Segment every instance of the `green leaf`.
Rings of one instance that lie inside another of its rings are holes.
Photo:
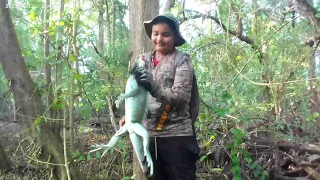
[[[205,160],[207,156],[205,155],[204,155],[200,157],[200,161],[204,161]]]
[[[75,79],[80,79],[82,75],[78,73],[77,73],[74,75]]]
[[[30,20],[35,21],[36,21],[36,16],[34,11],[32,11],[29,15]]]
[[[237,56],[236,57],[236,61],[238,62],[243,58],[241,57],[243,56],[239,55]]]
[[[79,156],[78,161],[80,161],[84,160],[84,158],[81,154],[81,156]]]
[[[320,13],[318,13],[314,16],[317,18],[320,18]]]
[[[121,179],[122,180],[131,180],[131,177],[130,176],[126,176]]]
[[[256,165],[254,164],[252,164],[248,167],[252,170],[256,168]]]
[[[251,162],[252,164],[252,158],[250,157],[245,157],[246,162],[250,164]]]
[[[234,107],[233,107],[229,109],[229,113],[231,113],[236,112],[236,108]]]
[[[313,119],[314,118],[310,115],[307,115],[306,120],[307,121],[312,121]]]
[[[319,113],[318,112],[314,112],[313,115],[314,120],[315,119],[319,117]]]
[[[123,141],[119,141],[118,144],[119,149],[124,149],[125,145],[125,143]]]
[[[222,172],[223,169],[221,168],[213,168],[212,167],[211,172],[218,172],[218,173]]]
[[[228,111],[226,110],[219,110],[216,114],[217,116],[222,117],[226,115]]]
[[[75,158],[81,155],[82,154],[78,151],[76,151],[74,152],[72,157]]]
[[[200,123],[197,121],[195,121],[194,124],[195,127],[200,127]]]
[[[34,120],[34,125],[39,125],[41,122],[41,118],[39,117]]]
[[[97,159],[101,158],[101,153],[98,151],[96,151],[96,158],[99,158]]]
[[[39,117],[35,119],[34,122],[35,127],[37,132],[40,133],[40,128],[41,118]]]
[[[234,173],[239,172],[240,172],[240,167],[238,166],[234,166],[233,165],[232,170]]]
[[[87,160],[88,162],[91,158],[91,154],[87,154]]]
[[[231,94],[227,93],[225,95],[224,93],[222,97],[224,100],[228,100],[232,98]]]
[[[36,35],[38,34],[38,29],[34,28],[36,29],[33,29],[33,34]]]
[[[60,21],[58,25],[59,26],[64,26],[64,22],[62,21]]]
[[[234,156],[233,158],[232,156],[232,163],[234,164],[238,164],[240,160],[238,157]]]
[[[72,54],[69,56],[69,58],[71,62],[75,62],[76,60],[76,56]]]
[[[233,144],[229,143],[227,144],[227,148],[232,149],[233,148]]]
[[[40,126],[36,125],[35,127],[37,132],[40,133]]]

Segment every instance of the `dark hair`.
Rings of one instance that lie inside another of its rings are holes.
[[[178,33],[178,32],[175,26],[173,21],[167,18],[163,17],[158,17],[153,21],[152,25],[155,25],[163,23],[167,24],[172,31],[173,31],[174,35],[176,35],[177,37]]]

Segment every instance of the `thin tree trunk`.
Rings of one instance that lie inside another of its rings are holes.
[[[44,16],[44,56],[46,60],[45,63],[45,77],[47,90],[47,99],[46,104],[47,102],[47,107],[49,110],[49,117],[53,118],[53,111],[51,107],[53,102],[53,94],[51,78],[51,66],[48,62],[48,59],[50,55],[49,40],[49,29],[48,31],[50,16],[50,0],[46,0],[44,10],[45,11]]]
[[[111,57],[111,49],[112,51],[111,46],[112,46],[111,44],[112,40],[111,33],[111,24],[109,10],[109,5],[107,0],[105,1],[106,3],[106,10],[105,8],[106,14],[106,20],[107,36],[107,45],[108,43],[107,52],[108,56]]]
[[[99,3],[99,8],[98,6],[99,12],[98,20],[99,24],[99,33],[98,48],[101,53],[102,53],[104,44],[104,25],[103,21],[104,21],[103,17],[104,11],[103,4],[104,6],[104,0],[100,0]]]
[[[99,25],[99,32],[98,49],[100,52],[100,53],[104,54],[104,29],[103,14],[104,10],[100,8],[101,7],[103,7],[103,0],[100,0],[100,4],[99,11],[99,21],[98,19]],[[115,133],[117,130],[117,125],[116,127],[115,116],[112,107],[112,102],[111,98],[107,95],[106,96],[107,104],[109,111],[110,115],[110,119],[113,126]],[[110,77],[107,73],[105,81],[108,85],[110,82]],[[109,28],[108,30],[108,38],[110,34],[111,36],[111,32]],[[108,13],[106,13],[107,18],[109,21],[109,17]],[[106,7],[108,7],[107,5]],[[106,11],[107,12],[107,8]],[[107,1],[106,2],[107,4]],[[112,48],[113,50],[113,47]]]
[[[116,39],[115,30],[116,29],[115,24],[117,18],[116,15],[116,0],[112,0],[112,20],[113,18],[112,25],[112,45],[111,58],[112,58],[116,55],[114,54],[115,48],[115,43]]]
[[[63,28],[59,28],[58,30],[57,37],[57,50],[56,69],[56,92],[57,90],[56,98],[58,99],[57,104],[60,105],[62,104],[61,96],[62,94],[62,90],[60,86],[61,86],[62,82],[62,75],[63,67],[64,63],[62,57],[62,50],[63,44],[62,40]],[[55,113],[54,118],[58,119],[62,119],[63,117],[63,111],[61,107],[60,109],[56,110]],[[61,21],[63,17],[64,7],[64,0],[60,0],[60,4],[59,15]]]
[[[171,10],[171,8],[173,8],[175,4],[175,0],[167,0],[164,8],[164,12],[172,11]]]
[[[112,105],[112,101],[110,97],[110,96],[107,95],[106,97],[109,111],[110,115],[110,120],[114,129],[115,133],[117,130],[117,123],[115,121],[115,117],[112,106],[113,104]]]
[[[40,96],[35,92],[36,90],[30,74],[22,56],[19,44],[12,21],[9,9],[5,8],[5,6],[0,6],[0,59],[1,64],[5,75],[9,83],[9,86],[14,98],[17,108],[17,119],[28,125],[28,130],[42,147],[42,155],[47,157],[51,156],[52,162],[61,165],[57,166],[54,166],[54,179],[67,179],[66,170],[64,164],[64,160],[62,140],[59,134],[54,133],[52,125],[44,122],[43,117],[44,109],[41,103]],[[69,161],[70,174],[72,179],[83,179],[73,161]],[[36,132],[34,123],[36,119],[40,119],[40,132]],[[0,0],[0,4],[5,4],[7,0]]]
[[[154,16],[158,15],[159,11],[159,4],[158,0],[129,0],[129,10],[130,32],[130,53],[131,57],[130,58],[130,62],[129,66],[133,65],[138,55],[144,52],[152,50],[151,42],[145,32],[143,24],[142,25],[143,21],[152,19]],[[141,180],[146,178],[140,166],[135,153],[133,151],[133,172],[135,175],[135,179]]]
[[[70,149],[69,150],[71,154],[73,154],[75,149],[74,142],[74,128],[73,130],[74,124],[74,75],[73,62],[71,62],[71,68],[69,70],[69,105],[69,128],[70,126],[69,133],[69,145]]]
[[[69,97],[70,95],[69,106],[69,116],[70,136],[70,152],[73,153],[75,149],[74,146],[74,121],[74,97],[75,99],[74,92],[74,78],[75,74],[73,65],[77,63],[79,55],[78,53],[77,40],[77,34],[79,15],[77,12],[79,7],[79,0],[74,0],[74,8],[75,10],[73,18],[74,19],[73,24],[73,31],[72,36],[73,40],[73,44],[74,60],[72,59],[70,60],[75,62],[71,62],[70,73],[70,81],[69,85],[70,92]]]
[[[66,136],[67,138],[66,132],[67,118],[66,111],[64,111],[63,127],[63,142],[64,158],[66,170],[66,172],[68,180],[71,180],[70,172],[68,162],[69,164],[68,157],[67,144],[67,140]]]

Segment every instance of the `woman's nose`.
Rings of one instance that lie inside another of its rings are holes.
[[[162,42],[163,38],[163,36],[162,35],[158,35],[157,40],[158,42]]]

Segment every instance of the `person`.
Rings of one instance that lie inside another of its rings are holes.
[[[186,41],[182,36],[179,29],[179,23],[176,17],[169,13],[163,13],[144,23],[145,30],[152,43],[154,49],[151,54],[151,59],[147,63],[147,70],[139,70],[135,75],[138,84],[150,92],[151,95],[148,100],[149,110],[147,117],[143,124],[149,133],[150,137],[150,151],[154,164],[154,175],[150,178],[153,180],[196,180],[196,163],[198,159],[199,152],[199,148],[193,128],[193,123],[189,111],[190,108],[189,103],[191,97],[191,93],[194,69],[188,54],[184,54],[182,63],[176,68],[174,63],[177,52],[176,47],[183,45]],[[118,123],[121,127],[125,122],[124,116]]]

